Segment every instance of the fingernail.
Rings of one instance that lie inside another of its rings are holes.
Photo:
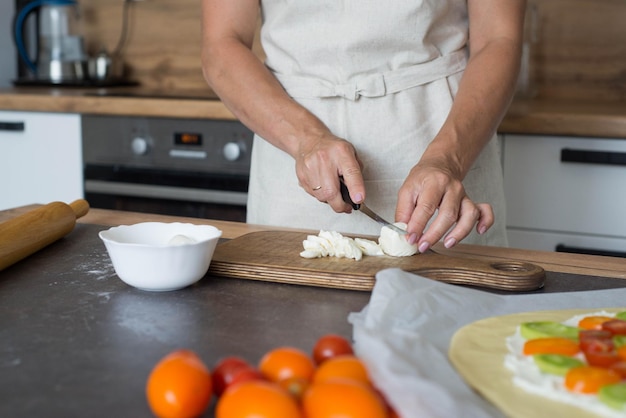
[[[417,241],[418,235],[415,233],[410,233],[407,240],[410,245],[412,245],[416,243]]]
[[[363,195],[361,193],[357,193],[355,197],[355,198],[354,202],[357,203],[361,203],[363,200]]]
[[[446,239],[444,243],[444,245],[446,248],[450,248],[454,246],[456,243],[457,242],[455,238],[451,237],[447,239]]]
[[[478,230],[478,233],[482,235],[483,234],[487,231],[487,230],[486,226],[482,225],[484,226],[480,226]]]
[[[419,245],[418,249],[420,253],[424,253],[425,252],[429,249],[430,245],[428,242],[423,242]]]

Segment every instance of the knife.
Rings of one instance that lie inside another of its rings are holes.
[[[359,204],[354,203],[350,197],[347,187],[344,182],[342,177],[340,177],[340,189],[343,201],[351,205],[354,210],[358,210],[360,211],[378,223],[382,225],[390,228],[400,234],[405,235],[407,234],[407,231],[400,228],[384,219],[380,216],[374,212],[363,203]]]

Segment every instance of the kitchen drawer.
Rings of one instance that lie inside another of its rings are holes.
[[[503,154],[504,179],[507,207],[507,225],[509,229],[526,229],[626,238],[626,223],[624,219],[626,212],[626,139],[606,139],[521,135],[504,135]]]
[[[44,113],[26,112],[0,111],[0,186],[0,210],[35,203],[48,203],[56,200],[69,202],[83,197],[82,171],[81,123],[79,114]]]
[[[547,251],[558,251],[602,255],[608,255],[626,257],[626,238],[605,237],[563,233],[554,233],[542,231],[522,230],[512,228],[508,229],[509,246],[513,248]]]

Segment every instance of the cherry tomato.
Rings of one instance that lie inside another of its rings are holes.
[[[579,341],[580,347],[583,352],[590,350],[599,351],[610,351],[614,346],[612,339],[612,335],[608,331],[600,330],[587,330],[579,332]]]
[[[613,335],[609,332],[605,330],[581,330],[579,333],[579,341],[583,342],[581,341],[592,339],[611,339]]]
[[[619,374],[622,378],[622,379],[626,379],[626,360],[621,360],[614,363],[609,366],[609,369],[614,371]]]
[[[290,394],[297,400],[300,401],[303,395],[306,391],[310,385],[310,380],[299,377],[292,377],[290,378],[284,379],[278,382],[279,387],[280,386]]]
[[[567,356],[572,356],[576,354],[580,351],[579,344],[572,339],[560,337],[547,337],[545,338],[539,338],[528,340],[524,343],[523,352],[524,355],[546,354],[559,354]]]
[[[327,360],[320,365],[316,370],[313,376],[313,382],[316,383],[332,380],[338,378],[343,379],[354,380],[366,384],[372,384],[365,364],[357,357],[353,355],[340,355]]]
[[[302,418],[302,414],[296,400],[287,392],[275,383],[256,380],[258,381],[249,381],[229,387],[218,401],[216,408],[216,418]]]
[[[299,349],[291,347],[278,347],[268,352],[261,358],[258,368],[263,375],[271,381],[276,382],[295,377],[301,378],[306,380],[310,380],[315,370],[315,365],[313,361],[306,353]]]
[[[264,376],[261,372],[254,368],[250,367],[251,368],[246,368],[238,369],[233,373],[231,382],[227,385],[226,389],[232,386],[245,382],[255,380],[266,380]]]
[[[370,386],[357,381],[346,379],[337,379],[317,383],[313,383],[305,393],[302,402],[306,418],[388,418],[389,414],[386,405],[379,396]]]
[[[600,339],[588,339],[582,344],[581,342],[581,348],[589,366],[606,367],[620,360],[620,359],[614,347],[612,340]]]
[[[614,335],[626,335],[626,320],[616,319],[611,320],[603,323],[601,328],[610,332]]]
[[[208,408],[212,395],[212,383],[209,370],[195,353],[189,350],[176,350],[159,361],[153,369],[148,378],[146,386],[146,394],[149,406],[154,414],[161,418],[182,418],[199,416]]]
[[[242,358],[234,356],[230,356],[222,359],[215,365],[211,374],[212,376],[213,389],[216,395],[220,396],[229,385],[233,382],[235,375],[244,371],[254,369],[247,361]]]
[[[589,366],[571,368],[565,376],[564,386],[572,392],[589,394],[596,393],[603,386],[610,384],[617,383],[621,380],[620,375],[614,371],[604,368]]]
[[[341,336],[333,334],[327,334],[318,339],[313,349],[312,354],[314,360],[317,365],[328,359],[341,355],[350,354],[354,354],[351,344],[348,340]]]

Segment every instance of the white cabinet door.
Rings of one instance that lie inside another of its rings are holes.
[[[575,249],[579,248],[617,253],[626,253],[626,224],[623,217],[626,212],[626,139],[592,138],[522,135],[504,135],[504,178],[507,207],[507,227],[509,234],[509,244],[513,247],[543,250],[555,250],[556,246]]]
[[[83,197],[82,155],[81,138],[81,119],[79,114],[44,113],[0,111],[0,210],[35,203],[45,204],[54,201],[63,201],[67,203]]]

